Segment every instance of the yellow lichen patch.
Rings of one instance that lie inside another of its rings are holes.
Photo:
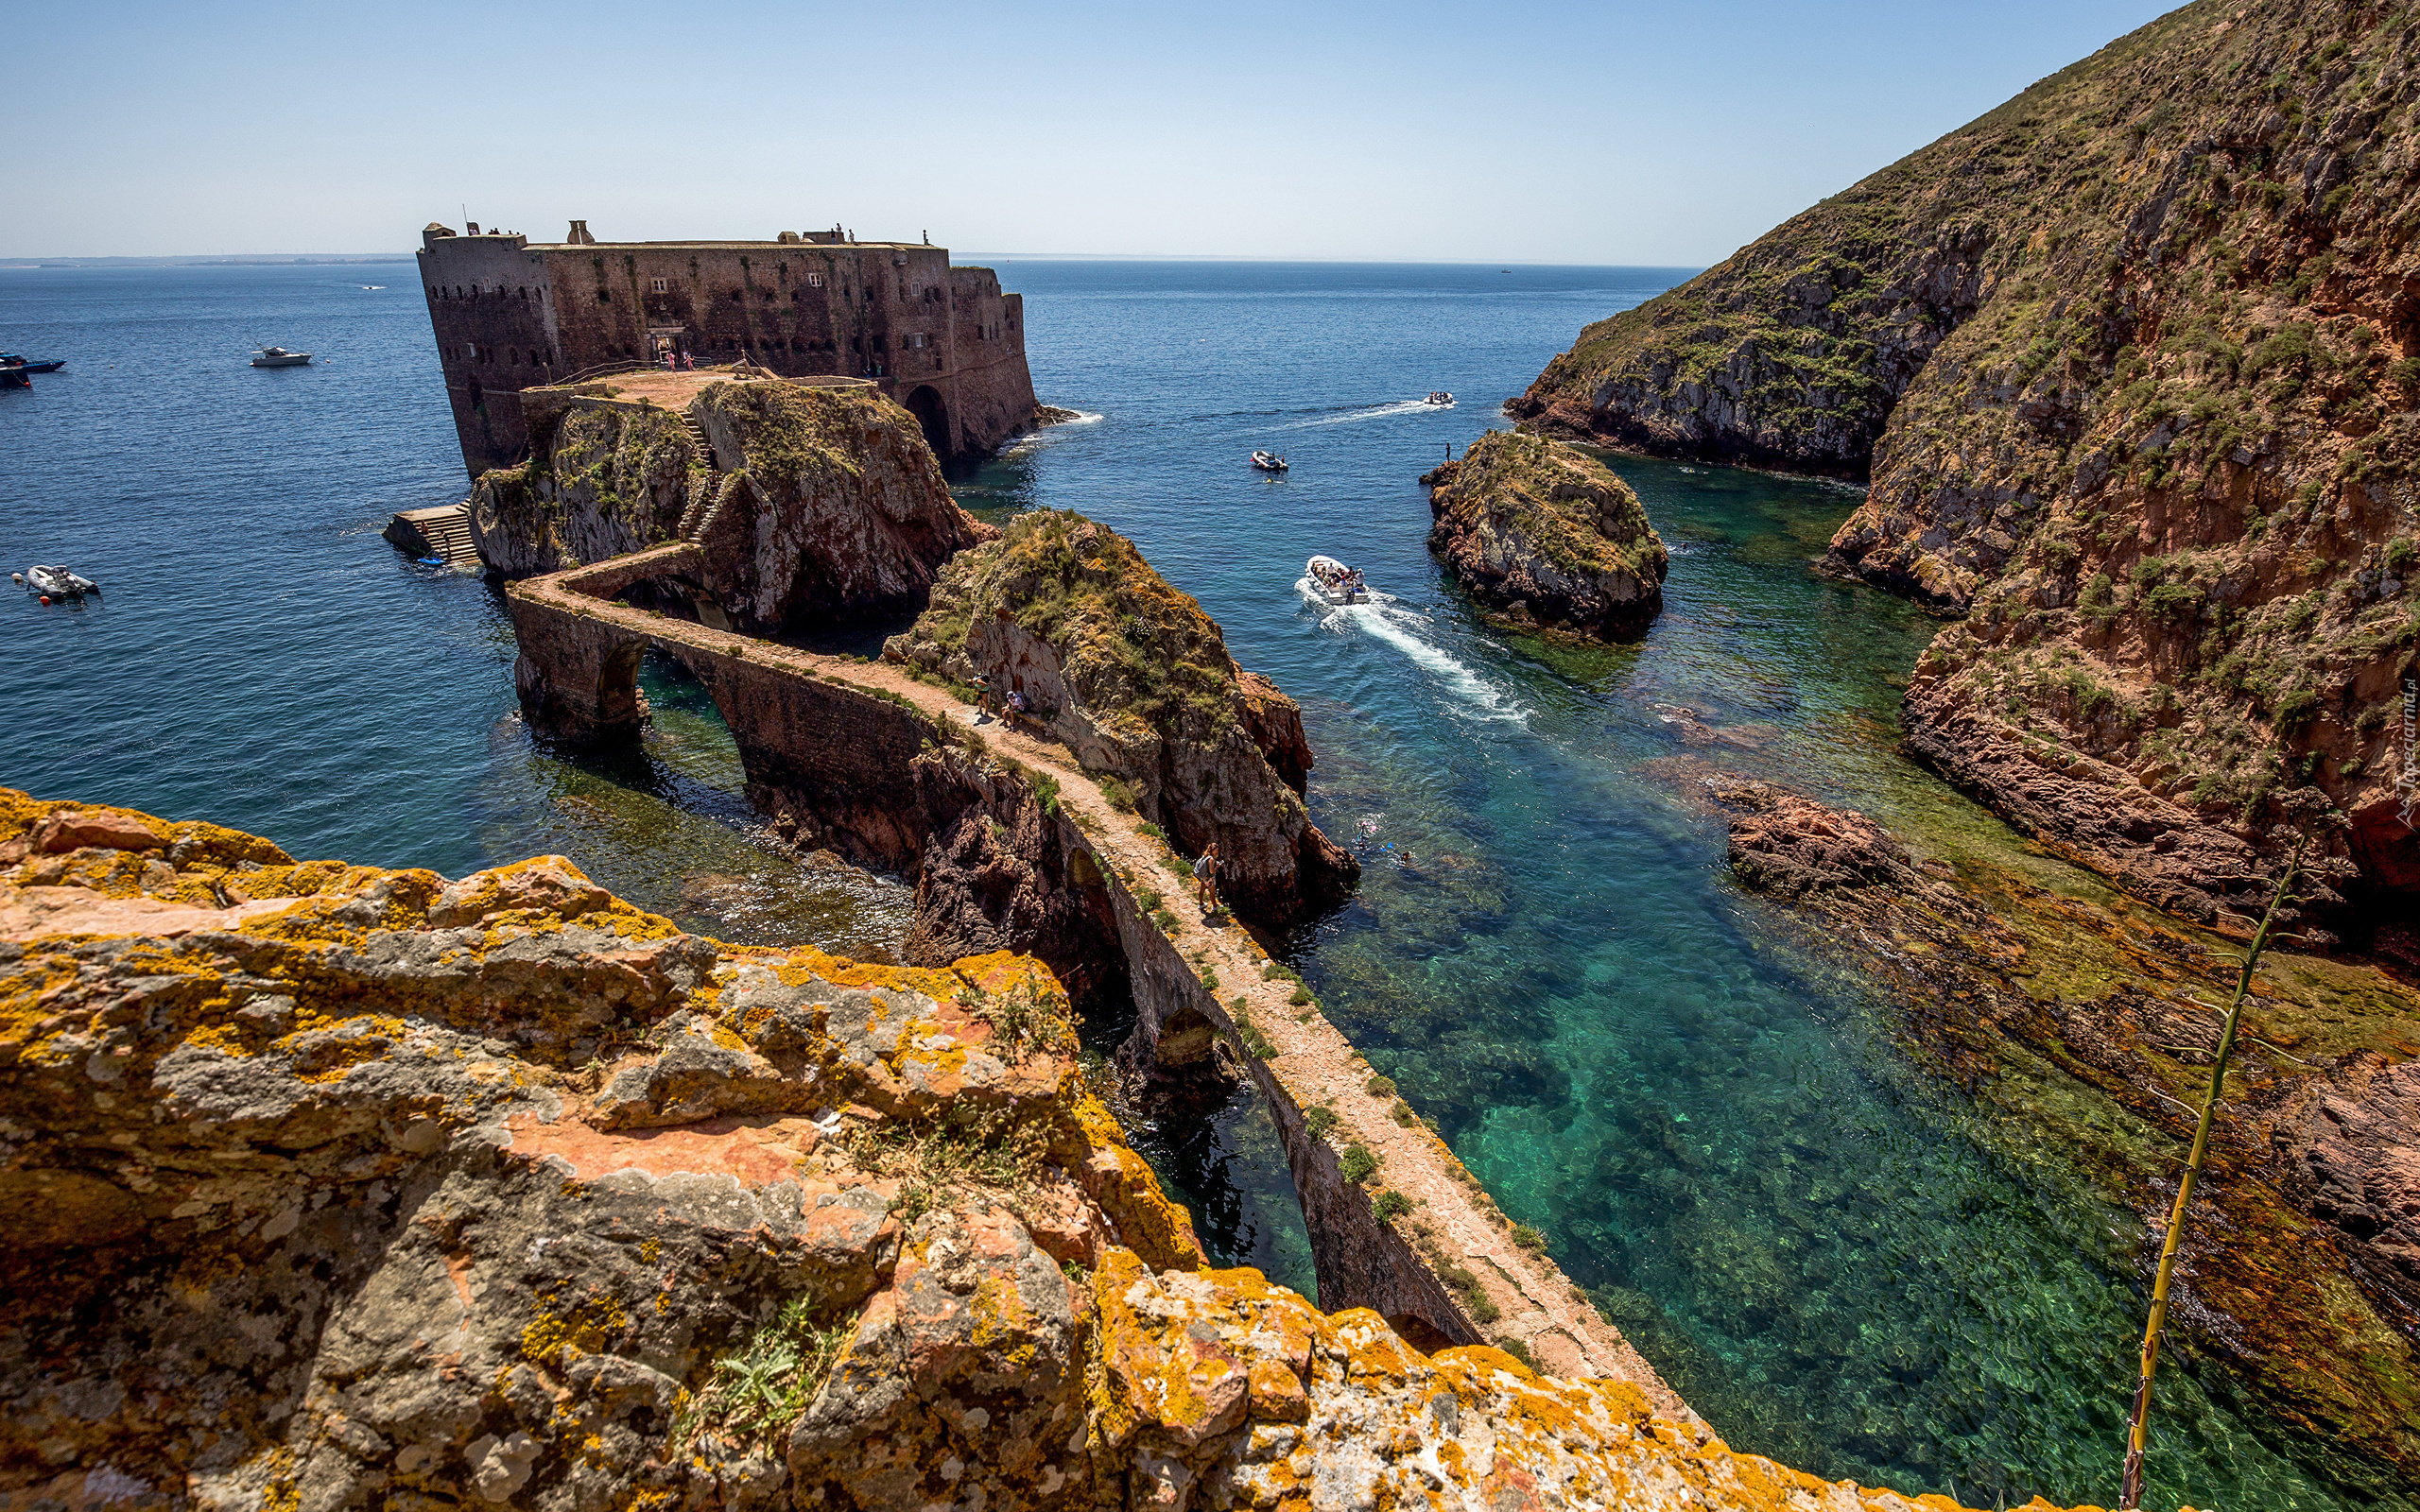
[[[526,1327],[521,1336],[522,1354],[532,1361],[560,1364],[564,1350],[577,1354],[600,1352],[608,1340],[628,1332],[631,1323],[619,1301],[609,1295],[596,1295],[581,1300],[566,1312],[542,1311],[537,1320]]]
[[[1097,1098],[1087,1093],[1074,1099],[1055,1134],[1051,1153],[1063,1167],[1074,1174],[1086,1192],[1117,1227],[1122,1241],[1155,1267],[1191,1270],[1206,1263],[1187,1210],[1167,1197],[1147,1162],[1129,1147],[1113,1113]]]

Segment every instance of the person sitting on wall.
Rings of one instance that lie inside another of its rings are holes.
[[[1028,707],[1027,699],[1021,690],[1011,689],[1008,695],[1005,705],[1004,719],[1013,728],[1028,713]]]

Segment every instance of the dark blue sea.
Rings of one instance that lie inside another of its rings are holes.
[[[1880,1005],[1814,969],[1766,905],[1734,886],[1702,779],[1719,771],[1770,777],[1876,814],[1935,853],[1983,854],[2088,891],[1897,754],[1897,686],[1935,627],[1896,599],[1817,578],[1808,565],[1858,496],[1834,485],[1619,459],[1673,553],[1664,617],[1638,646],[1574,651],[1494,632],[1475,618],[1428,557],[1422,471],[1466,445],[1583,325],[1677,283],[1680,269],[1008,261],[1043,399],[1084,413],[960,481],[971,508],[1075,507],[1123,531],[1223,625],[1232,650],[1302,700],[1316,751],[1313,815],[1368,867],[1357,900],[1297,941],[1297,958],[1329,1011],[1658,1366],[1730,1442],[1824,1476],[2006,1503],[2113,1501],[2141,1310],[2142,1226],[1906,1066]],[[908,898],[895,883],[783,853],[760,838],[728,735],[697,688],[650,662],[656,730],[636,757],[581,762],[534,747],[513,717],[511,633],[495,592],[475,576],[409,562],[377,534],[392,511],[450,503],[467,492],[413,267],[397,265],[0,271],[0,346],[70,365],[0,399],[0,558],[74,564],[106,590],[78,608],[0,598],[10,713],[0,732],[0,784],[239,826],[303,854],[459,872],[539,851],[563,851],[621,894],[721,936],[880,954],[897,942]],[[1146,1131],[1154,1162],[1184,1192],[1220,1256],[1312,1291],[1307,1247],[1266,1117],[1240,1101],[1208,1123]],[[2345,1507],[2180,1366],[2162,1377],[2152,1506]],[[1293,587],[1312,551],[1362,566],[1380,600],[1344,614],[1314,610]],[[249,349],[269,341],[320,354],[306,369],[251,370]],[[1246,465],[1265,446],[1292,462],[1275,480]]]

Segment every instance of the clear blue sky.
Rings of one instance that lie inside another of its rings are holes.
[[[1077,6],[857,3],[432,4],[363,7],[248,4],[18,4],[0,21],[17,102],[0,189],[0,256],[385,250],[414,246],[424,222],[470,217],[557,240],[573,215],[605,238],[755,237],[843,222],[868,238],[919,235],[970,252],[1140,254],[1701,266],[2169,9],[2144,0],[1633,4]]]

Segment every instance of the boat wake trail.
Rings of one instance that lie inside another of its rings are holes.
[[[1295,585],[1306,601],[1322,613],[1322,625],[1340,633],[1357,630],[1397,650],[1432,675],[1455,699],[1450,711],[1481,722],[1514,724],[1527,729],[1530,711],[1486,677],[1427,638],[1425,618],[1400,608],[1392,595],[1373,592],[1370,602],[1346,606],[1332,605],[1306,576]]]
[[[1430,411],[1438,407],[1430,404],[1424,399],[1415,399],[1362,408],[1277,427],[1281,430],[1314,428]]]

